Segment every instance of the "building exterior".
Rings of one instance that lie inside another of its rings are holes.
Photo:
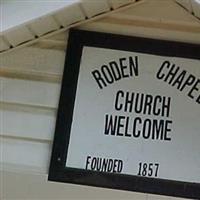
[[[197,0],[189,5],[190,1],[184,1],[183,7],[173,0],[142,0],[135,2],[129,1],[124,5],[119,2],[104,3],[99,11],[94,10],[100,7],[89,8],[89,4],[84,4],[85,16],[78,15],[80,20],[76,21],[67,22],[63,15],[56,14],[63,23],[61,26],[49,24],[49,17],[40,24],[34,21],[31,25],[29,31],[37,32],[37,38],[27,37],[27,41],[22,41],[27,35],[25,30],[20,25],[18,31],[4,32],[1,49],[0,60],[0,147],[1,155],[0,164],[1,168],[0,175],[0,199],[4,200],[11,199],[136,199],[138,200],[173,199],[177,198],[140,193],[120,191],[67,184],[47,182],[47,178],[52,147],[57,112],[61,83],[63,72],[68,34],[68,28],[75,27],[80,30],[84,30],[117,34],[182,42],[196,44],[200,44],[200,8]],[[51,29],[51,33],[46,33],[45,26]],[[73,12],[68,12],[71,14],[67,17],[73,16]],[[115,10],[110,12],[110,7]],[[75,4],[73,9],[77,9]],[[18,36],[14,37],[15,32]],[[84,18],[84,22],[80,22]]]

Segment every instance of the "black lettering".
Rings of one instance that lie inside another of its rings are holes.
[[[191,89],[188,94],[189,97],[193,99],[194,98],[193,93],[195,91],[199,91],[199,89],[200,87],[198,87],[196,86],[200,83],[200,79],[198,79]]]
[[[118,165],[117,172],[120,173],[122,171],[123,167],[123,161],[121,160],[118,161]]]
[[[155,140],[153,139],[159,140],[157,139],[163,140],[164,123],[164,120],[158,120],[160,121],[156,120],[153,120],[152,135],[152,139]]]
[[[118,160],[115,159],[113,163],[113,173],[116,173],[117,171],[117,164]]]
[[[116,62],[114,61],[113,61],[109,63],[111,70],[115,80],[116,81],[120,80],[122,78],[120,70]]]
[[[151,114],[152,106],[153,96],[151,95],[146,95],[144,106],[144,114],[148,114],[147,113],[150,115]]]
[[[123,104],[121,103],[119,103],[119,101],[120,95],[122,99],[124,96],[124,92],[122,91],[118,91],[116,95],[115,104],[115,108],[118,112],[119,111],[123,108]]]
[[[175,77],[180,68],[181,67],[177,67],[175,66],[177,65],[173,64],[168,73],[164,80],[164,81],[169,83],[170,84],[171,84]],[[171,78],[168,82],[168,80],[171,76]]]
[[[153,110],[153,114],[156,115],[160,115],[161,111],[161,110],[158,105],[158,103],[161,103],[162,101],[162,97],[160,96],[156,96],[154,99]]]
[[[113,166],[113,160],[111,159],[109,159],[108,164],[107,172],[112,172]]]
[[[119,60],[121,69],[121,73],[123,78],[128,78],[129,76],[129,75],[125,73],[125,69],[127,69],[127,65],[126,65],[122,62],[126,61],[126,58],[120,58]]]
[[[112,134],[110,135],[115,135],[116,131],[117,120],[117,116],[115,116],[114,120],[111,114],[110,116],[108,115],[106,115],[105,124],[105,129],[104,134],[107,135]]]
[[[91,170],[95,170],[96,164],[96,159],[95,156],[92,160],[91,165]]]
[[[164,116],[169,117],[170,112],[171,98],[169,97],[163,97],[162,113],[163,118]]]
[[[123,134],[121,131],[120,133],[120,129],[124,128],[124,124],[123,121],[125,118],[125,116],[118,116],[118,122],[117,131],[116,135],[119,136],[123,136]]]
[[[144,103],[144,94],[141,94],[141,95],[138,93],[137,92],[135,99],[135,112],[138,114],[142,112]],[[139,98],[140,96],[140,100]]]
[[[108,164],[108,159],[103,159],[102,166],[102,171],[105,172],[106,172]]]
[[[131,112],[132,110],[134,97],[134,93],[131,93],[131,95],[128,91],[126,94],[125,102],[125,106],[124,111],[127,112],[127,111]]]
[[[125,127],[125,136],[130,137],[131,137],[131,134],[128,134],[128,129],[129,121],[129,117],[127,117]]]
[[[90,162],[89,161],[91,158],[91,156],[87,156],[86,163],[86,167],[84,168],[88,169],[88,166]]]
[[[165,131],[164,140],[172,141],[171,140],[171,139],[168,135],[169,132],[171,132],[171,128],[168,126],[172,124],[172,121],[166,120],[165,125]]]
[[[103,65],[101,68],[101,70],[106,80],[109,84],[112,84],[114,81],[114,79],[111,72],[110,71],[110,70],[107,65]]]
[[[151,120],[150,119],[146,119],[144,120],[143,129],[143,133],[142,131],[143,135],[144,140],[145,139],[149,139],[151,132]]]
[[[132,57],[129,57],[130,69],[130,76],[133,76],[133,70],[136,77],[137,76],[139,75],[138,64],[138,56],[135,56],[135,62],[134,62]]]
[[[100,72],[98,70],[94,70],[92,73],[92,74],[95,79],[97,83],[101,90],[102,89],[104,85],[105,88],[107,85],[103,78],[101,76]]]
[[[196,101],[199,105],[200,103],[200,94]]]
[[[101,171],[102,162],[102,158],[97,158],[97,162],[96,166],[97,164],[96,169],[97,171]]]
[[[133,123],[133,136],[137,138],[138,137],[140,136],[141,132],[139,129],[136,133],[137,121],[140,125],[142,123],[142,119],[138,117],[136,117]]]
[[[172,86],[176,86],[174,85],[178,84],[177,89],[180,89],[182,83],[185,77],[186,73],[186,72],[184,69],[180,74],[175,80],[172,85]]]
[[[160,73],[163,71],[164,67],[169,68],[170,64],[170,62],[169,61],[165,61],[165,63],[164,61],[160,68],[157,74],[156,75],[156,76],[158,79],[162,79],[166,76],[165,75],[164,73]]]
[[[194,76],[190,74],[186,80],[185,82],[180,89],[180,91],[184,91],[183,90],[187,85],[190,86],[194,83],[195,79],[195,77]]]

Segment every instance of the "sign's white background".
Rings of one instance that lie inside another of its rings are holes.
[[[99,48],[87,47],[83,47],[77,90],[70,139],[68,152],[66,166],[81,169],[85,169],[86,159],[88,155],[96,157],[121,159],[124,163],[122,174],[137,175],[138,171],[139,162],[152,163],[160,163],[158,178],[190,182],[200,183],[200,105],[187,96],[189,89],[182,92],[162,81],[156,78],[156,74],[162,63],[166,60],[176,64],[197,77],[200,77],[200,66],[198,60],[171,57],[157,56],[139,53]],[[156,116],[138,115],[134,113],[130,113],[115,111],[114,106],[115,95],[118,90],[165,96],[172,98],[171,105],[170,117],[165,119],[173,120],[172,130],[169,134],[172,141],[164,141],[130,137],[124,137],[104,135],[105,114],[120,115],[127,115],[134,118],[138,116],[145,118],[160,119]],[[139,62],[139,76],[127,78],[114,83],[101,90],[98,86],[91,73],[93,70],[98,69],[103,65],[107,65],[110,61],[117,61],[121,57],[138,56]]]

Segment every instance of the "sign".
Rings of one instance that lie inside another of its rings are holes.
[[[70,34],[58,114],[53,151],[49,176],[49,180],[96,186],[135,191],[160,194],[190,198],[200,198],[200,46],[196,45],[140,38],[73,30]]]

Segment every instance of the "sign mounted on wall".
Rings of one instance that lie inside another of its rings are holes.
[[[200,198],[200,64],[200,46],[196,45],[116,35],[83,31],[74,30],[70,32],[59,107],[49,176],[49,180],[127,190],[191,198]]]

